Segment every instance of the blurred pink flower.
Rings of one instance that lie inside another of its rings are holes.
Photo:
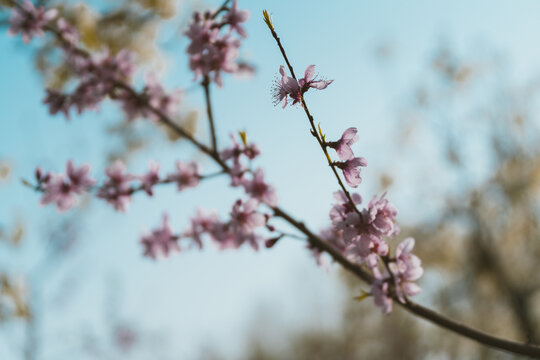
[[[156,260],[160,252],[165,258],[173,251],[180,251],[180,248],[177,242],[179,237],[173,234],[168,222],[168,215],[163,215],[161,228],[155,229],[150,234],[146,235],[141,238],[141,243],[144,247],[144,251],[143,255]]]
[[[21,4],[20,8],[16,6],[14,7],[10,21],[9,34],[14,35],[20,32],[24,42],[28,43],[35,35],[40,37],[44,35],[43,29],[46,24],[57,16],[58,12],[56,9],[49,9],[46,12],[42,6],[36,8],[31,1],[26,0]]]
[[[277,206],[278,200],[277,194],[272,186],[264,182],[264,172],[262,169],[258,169],[253,175],[253,179],[242,179],[242,185],[247,193],[253,198],[270,206]]]
[[[177,161],[175,167],[176,165],[176,172],[168,175],[167,178],[168,181],[176,182],[178,191],[182,191],[183,190],[191,187],[195,187],[199,184],[201,179],[200,170],[200,166],[197,162],[185,163],[181,161]]]
[[[232,5],[224,16],[223,21],[227,23],[230,27],[231,31],[234,30],[240,35],[245,38],[247,37],[247,33],[244,28],[240,24],[248,20],[250,16],[250,12],[247,10],[238,10],[237,4],[237,0],[233,0]]]
[[[118,159],[112,166],[106,168],[105,172],[109,179],[99,188],[97,196],[104,199],[108,202],[113,205],[116,210],[124,212],[127,211],[128,206],[131,201],[131,195],[133,191],[131,187],[131,181],[135,178],[133,175],[125,173],[126,168],[124,163]]]
[[[160,164],[151,160],[150,159],[149,165],[149,169],[147,173],[139,177],[141,183],[144,190],[149,196],[153,196],[153,191],[152,187],[160,181],[159,174]]]

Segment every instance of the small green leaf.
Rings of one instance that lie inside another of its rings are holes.
[[[263,11],[263,17],[265,22],[269,28],[273,31],[274,31],[274,29],[271,15],[269,15],[267,10],[265,8]]]
[[[358,301],[362,301],[368,297],[372,295],[368,292],[366,292],[362,290],[360,295],[353,298],[353,299]]]
[[[246,145],[247,147],[247,135],[245,131],[240,131],[238,132],[241,139],[245,147]]]

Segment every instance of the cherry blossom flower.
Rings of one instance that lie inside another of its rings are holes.
[[[52,20],[57,16],[58,12],[56,9],[49,9],[46,12],[42,6],[36,8],[31,1],[26,0],[21,5],[21,7],[14,7],[10,21],[9,34],[14,35],[20,32],[24,42],[27,43],[35,36],[41,37],[44,33],[43,28],[48,22]]]
[[[213,23],[210,19],[204,19],[199,12],[195,12],[193,16],[193,21],[190,25],[189,29],[184,33],[191,41],[191,42],[187,49],[187,53],[192,55],[197,54],[203,51],[207,45],[213,43],[217,38],[219,34],[219,29],[215,27],[212,27]]]
[[[334,199],[338,202],[331,208],[329,215],[333,225],[336,226],[337,224],[346,220],[348,214],[355,211],[349,200],[346,195],[341,189],[333,194]],[[359,205],[362,201],[362,197],[356,193],[352,193],[351,197],[355,205]]]
[[[64,175],[60,174],[56,175],[55,174],[51,174],[48,181],[43,184],[43,195],[40,202],[43,206],[50,203],[55,203],[58,212],[64,212],[70,209],[77,201],[73,191],[72,190],[69,183],[65,180]]]
[[[145,174],[139,177],[144,190],[149,196],[153,196],[153,191],[152,187],[157,184],[160,180],[159,176],[160,164],[150,160],[149,165],[149,171]]]
[[[185,34],[191,41],[186,51],[189,56],[189,66],[195,75],[194,81],[202,76],[207,77],[221,87],[222,85],[222,72],[231,73],[236,73],[239,69],[238,65],[235,61],[239,54],[238,50],[241,44],[240,40],[232,37],[232,30],[243,31],[243,28],[239,25],[245,17],[245,11],[238,11],[235,4],[232,9],[225,15],[222,23],[218,23],[210,14],[205,14],[195,13],[193,20]],[[220,36],[219,32],[223,24],[227,24],[230,20],[231,30],[227,35]]]
[[[221,74],[222,72],[231,73],[236,72],[238,68],[236,63],[234,62],[238,56],[238,49],[241,45],[241,41],[227,35],[207,45],[202,52],[191,55],[189,63],[190,68],[195,74],[194,80],[196,80],[201,76],[210,76],[212,72],[211,78],[220,88],[223,84]]]
[[[191,224],[189,229],[183,233],[183,237],[191,238],[199,248],[203,248],[203,235],[209,232],[219,224],[220,222],[219,218],[216,212],[206,213],[203,209],[198,209],[195,217],[191,219]]]
[[[371,294],[373,297],[375,305],[381,308],[384,314],[387,315],[391,313],[393,301],[390,295],[390,291],[388,282],[381,278],[381,276],[377,270],[374,270],[375,278],[371,286]]]
[[[66,175],[62,174],[55,174],[49,173],[43,178],[41,174],[41,169],[36,169],[36,179],[42,184],[43,192],[43,196],[40,202],[44,205],[51,203],[55,203],[58,211],[63,212],[69,210],[77,201],[76,194],[82,194],[87,191],[91,186],[95,184],[95,181],[89,177],[90,165],[84,164],[78,168],[74,164],[70,159],[66,165]]]
[[[46,89],[47,95],[43,101],[44,104],[48,105],[50,114],[54,115],[59,112],[63,113],[68,120],[69,118],[69,111],[71,103],[70,102],[69,96],[58,91],[53,89]]]
[[[127,104],[123,107],[127,110],[129,118],[132,119],[137,116],[148,117],[155,121],[159,121],[159,117],[148,107],[148,105],[168,116],[174,115],[177,111],[182,98],[183,92],[179,88],[168,94],[160,83],[159,83],[155,74],[152,73],[147,76],[145,88],[144,88],[142,93],[143,101],[139,99],[135,99],[135,101],[130,101],[133,107],[131,110]]]
[[[353,127],[346,129],[338,141],[334,142],[330,142],[325,145],[334,149],[335,149],[340,159],[344,161],[354,159],[354,154],[350,146],[356,142],[357,142],[359,138],[357,134],[357,129]]]
[[[118,159],[112,166],[106,168],[105,172],[109,179],[98,190],[97,196],[104,199],[111,204],[112,204],[117,211],[125,212],[131,200],[131,195],[133,191],[131,186],[131,182],[135,177],[132,175],[125,173],[126,168],[124,163]]]
[[[390,263],[390,268],[394,276],[396,283],[396,292],[401,302],[405,302],[404,296],[412,296],[418,294],[421,290],[421,288],[413,282],[417,280],[423,275],[423,270],[421,266],[421,260],[415,255],[411,253],[415,243],[414,239],[409,237],[404,240],[397,246],[395,254],[396,258],[395,262]]]
[[[168,215],[163,215],[161,228],[153,230],[150,234],[146,235],[141,238],[141,243],[144,247],[144,251],[143,255],[156,260],[160,252],[165,258],[173,251],[181,251],[178,242],[179,237],[173,234],[168,222]]]
[[[278,200],[277,194],[272,186],[264,182],[264,172],[262,169],[258,169],[253,175],[253,179],[242,179],[242,185],[247,193],[253,198],[270,206],[277,206]]]
[[[385,198],[386,194],[385,192],[380,198],[374,197],[369,203],[367,209],[363,209],[363,214],[364,220],[369,228],[370,232],[379,236],[385,236],[392,237],[398,234],[400,230],[396,222],[395,218],[397,215],[397,208]]]
[[[201,177],[200,172],[200,165],[195,162],[187,163],[180,161],[176,161],[176,172],[168,175],[168,181],[176,182],[178,191],[181,191],[188,188],[192,187],[196,187],[200,182]]]
[[[261,152],[257,145],[253,143],[249,143],[242,141],[242,143],[238,143],[234,135],[230,134],[231,139],[233,144],[232,147],[227,148],[223,150],[220,154],[222,159],[225,160],[233,159],[234,163],[240,160],[241,155],[245,155],[248,159],[252,160],[259,156]]]
[[[357,187],[361,183],[362,179],[360,175],[360,167],[367,167],[367,160],[362,157],[355,157],[351,159],[341,162],[335,162],[334,165],[341,169],[345,178],[346,182],[352,187]]]
[[[78,194],[88,191],[88,187],[89,188],[94,185],[96,181],[89,177],[90,169],[90,164],[82,164],[79,168],[75,167],[73,161],[69,160],[66,165],[66,174],[70,181],[70,186],[72,191]]]
[[[247,10],[238,10],[237,4],[237,0],[233,0],[232,6],[230,8],[223,18],[223,21],[227,23],[230,27],[231,31],[235,30],[239,35],[245,38],[247,37],[247,33],[244,28],[240,24],[247,21],[250,16],[250,12]]]
[[[317,80],[313,78],[315,69],[315,65],[309,65],[306,69],[304,74],[304,78],[298,79],[298,83],[301,89],[302,95],[310,89],[308,88],[312,88],[320,90],[326,89],[327,86],[331,84],[334,80]]]
[[[76,29],[69,24],[64,18],[59,18],[56,23],[61,36],[65,41],[65,42],[71,46],[73,46],[78,42],[79,36],[79,35]]]
[[[169,94],[158,81],[155,75],[152,73],[146,77],[146,84],[143,90],[140,94],[136,94],[126,91],[122,92],[117,98],[122,102],[122,107],[127,116],[128,120],[132,120],[138,117],[149,118],[154,121],[159,121],[159,116],[151,109],[153,108],[168,116],[174,115],[178,109],[178,105],[181,101],[183,93],[181,89],[176,89]]]
[[[231,222],[233,227],[237,232],[244,233],[250,233],[257,227],[263,226],[266,222],[264,214],[257,212],[258,203],[255,199],[250,199],[244,202],[239,199],[234,205],[231,214]]]
[[[353,237],[347,248],[347,253],[359,258],[363,262],[370,268],[375,268],[379,263],[379,257],[388,255],[389,248],[387,243],[379,237],[372,234],[363,233],[358,236]]]
[[[288,102],[289,97],[293,100],[292,105],[303,102],[302,101],[303,94],[311,88],[319,89],[320,90],[324,89],[334,81],[332,80],[328,81],[322,80],[317,80],[313,79],[315,65],[308,66],[305,71],[304,78],[299,79],[298,81],[292,77],[289,77],[286,72],[285,67],[281,64],[279,71],[281,75],[281,79],[275,82],[273,90],[274,104],[277,104],[283,101],[283,108],[285,108]]]
[[[281,102],[283,102],[282,108],[286,107],[288,103],[288,97],[293,98],[293,105],[301,101],[302,94],[300,90],[300,86],[297,80],[292,77],[288,76],[286,72],[285,67],[281,64],[279,71],[281,75],[281,79],[275,82],[273,90],[274,104],[276,105]]]

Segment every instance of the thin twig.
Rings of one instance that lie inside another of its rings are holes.
[[[211,103],[210,90],[210,78],[206,75],[203,80],[201,84],[203,86],[205,94],[206,106],[208,120],[211,133],[212,149],[216,154],[218,150],[217,144],[217,140],[215,126],[212,109]]]
[[[311,130],[310,129],[311,134],[315,137],[325,156],[331,169],[337,180],[339,185],[349,201],[352,208],[362,217],[362,213],[358,209],[349,192],[343,183],[331,159],[324,142],[317,131],[314,121],[314,119],[309,110],[306,103],[302,95],[301,102],[302,106],[305,112],[310,124]],[[292,77],[296,80],[298,80],[295,75],[294,70],[289,60],[285,50],[282,44],[280,39],[274,29],[270,28],[272,35],[276,42],[287,65]]]

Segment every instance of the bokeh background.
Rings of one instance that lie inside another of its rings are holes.
[[[354,150],[369,160],[359,191],[366,200],[385,190],[400,211],[401,239],[412,234],[425,269],[418,301],[466,323],[498,335],[522,341],[540,342],[539,222],[540,158],[538,110],[540,51],[538,44],[540,3],[533,1],[320,1],[244,0],[238,5],[251,11],[241,57],[257,68],[253,77],[225,76],[224,87],[211,89],[220,143],[226,144],[229,133],[243,130],[264,152],[259,162],[278,191],[281,205],[316,230],[329,225],[328,214],[336,184],[310,134],[302,109],[273,107],[270,90],[283,60],[262,19],[261,10],[267,7],[297,72],[314,63],[322,76],[336,81],[325,91],[307,93],[310,109],[331,140],[352,125],[359,129],[360,140]],[[22,185],[20,178],[31,179],[36,166],[60,172],[68,159],[91,163],[96,177],[115,159],[124,159],[132,173],[144,172],[150,159],[160,161],[165,172],[172,169],[175,160],[198,159],[209,173],[214,166],[188,144],[143,120],[128,124],[115,104],[107,103],[97,112],[71,117],[49,116],[42,102],[45,85],[59,85],[71,76],[58,63],[50,38],[34,39],[29,46],[7,34],[9,10],[0,6],[0,72],[0,359],[483,359],[509,359],[515,357],[484,348],[396,309],[391,316],[383,316],[370,299],[360,302],[351,299],[367,287],[328,261],[320,267],[302,241],[286,239],[269,250],[218,251],[209,247],[154,261],[142,257],[139,234],[157,225],[163,213],[169,212],[173,229],[182,230],[197,207],[214,208],[224,215],[239,194],[227,188],[227,179],[214,179],[191,191],[177,193],[173,187],[158,188],[153,199],[139,193],[126,214],[116,212],[107,204],[89,198],[66,215],[38,205],[39,195]],[[201,139],[208,139],[202,89],[193,82],[185,53],[188,41],[182,34],[194,9],[218,8],[219,1],[113,0],[109,1],[40,1],[60,8],[79,27],[86,47],[98,49],[106,45],[115,50],[125,46],[136,52],[140,64],[139,81],[152,68],[168,88],[182,87],[185,93],[179,120]]]

